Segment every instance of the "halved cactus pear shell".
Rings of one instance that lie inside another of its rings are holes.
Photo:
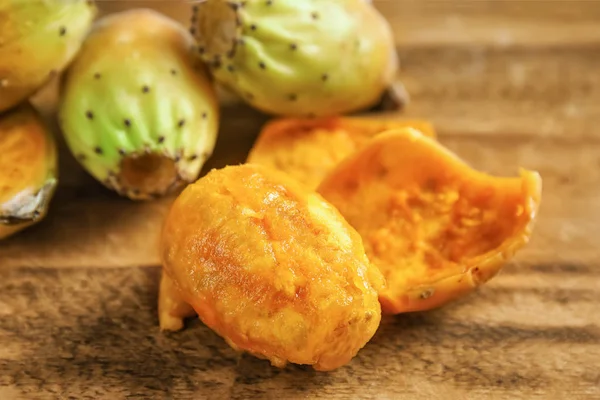
[[[323,179],[338,163],[368,142],[373,137],[387,130],[407,127],[411,127],[428,136],[436,137],[436,132],[431,122],[425,120],[407,119],[360,117],[327,117],[325,118],[281,118],[270,121],[263,128],[247,158],[248,163],[259,164],[280,170],[286,173],[310,188],[315,189]]]
[[[97,9],[93,1],[81,0],[0,0],[0,112],[7,110],[31,96],[55,74],[63,70],[70,62],[77,52],[97,13]]]
[[[46,214],[57,185],[57,153],[55,139],[43,120],[34,108],[28,103],[23,103],[0,116],[0,240],[10,236],[42,220]]]
[[[409,128],[381,133],[367,145],[343,161],[327,176],[318,189],[325,199],[332,203],[361,235],[369,258],[381,271],[387,280],[387,288],[379,293],[383,312],[387,314],[426,310],[441,306],[466,295],[495,276],[501,269],[530,239],[541,201],[542,180],[538,173],[522,169],[519,177],[494,177],[475,170],[438,142]]]
[[[386,20],[370,3],[363,0],[250,0],[246,1],[208,0],[195,4],[192,30],[198,42],[198,52],[211,68],[211,72],[217,81],[237,94],[252,106],[266,113],[287,116],[328,116],[344,114],[374,106],[391,85],[399,66],[391,28]]]
[[[64,75],[61,87],[60,121],[68,147],[89,173],[109,188],[132,199],[144,200],[170,193],[181,185],[195,180],[215,147],[219,121],[219,109],[215,89],[200,59],[192,53],[193,37],[183,26],[156,11],[145,9],[134,9],[104,17],[95,24],[78,55]]]

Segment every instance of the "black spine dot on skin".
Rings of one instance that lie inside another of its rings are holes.
[[[312,12],[311,15],[312,18],[316,20],[319,19],[319,14],[316,12]]]
[[[329,78],[328,74],[323,74],[321,77],[322,81],[324,81],[324,82],[328,80]]]
[[[206,119],[208,115],[206,114],[208,113],[204,112],[202,114],[202,118],[205,119]]]
[[[292,94],[290,95],[289,96],[289,100],[292,101],[296,101],[298,97],[296,94]]]
[[[165,137],[163,136],[159,136],[158,139],[158,143],[161,144],[165,141]]]
[[[196,33],[196,29],[193,27],[192,26],[189,30],[189,31],[191,35],[195,35]]]
[[[261,61],[260,63],[259,61],[259,67],[264,70],[265,68],[266,70],[266,65],[265,63]]]
[[[291,45],[290,43],[290,49],[293,50],[297,50],[298,46],[296,43],[292,43]]]
[[[101,78],[101,74],[97,72],[97,73],[94,74],[94,78],[96,79],[100,79]]]
[[[86,117],[90,120],[92,120],[94,117],[94,115],[92,111],[87,111],[86,113]]]
[[[123,156],[127,153],[126,152],[125,150],[121,148],[121,149],[118,150],[119,154],[122,156]]]
[[[176,74],[177,76],[177,71],[175,69],[171,69],[171,75],[175,76]]]
[[[201,46],[199,47],[198,48],[198,53],[200,54],[204,54],[205,52],[205,48]]]
[[[192,161],[196,160],[198,156],[195,154],[192,155],[188,157],[188,161]]]
[[[95,146],[94,152],[99,155],[100,155],[104,152],[103,151],[98,145],[96,148]]]
[[[180,128],[184,126],[186,121],[184,120],[186,119],[181,119],[178,123],[178,127]]]
[[[267,0],[266,3],[267,6],[271,6],[273,4],[273,0]]]
[[[79,154],[77,157],[78,160],[83,161],[87,159],[85,158],[87,158],[85,154]]]
[[[257,27],[255,24],[251,24],[253,25],[250,25],[250,29],[253,31],[256,31]]]
[[[143,86],[142,88],[142,92],[144,93],[148,93],[150,90],[149,86]]]
[[[124,123],[126,127],[130,127],[131,125],[131,121],[129,119],[125,119],[124,122]]]
[[[229,72],[234,72],[235,69],[233,65],[229,65],[228,64],[227,69]]]
[[[65,36],[65,35],[67,31],[66,27],[62,26],[59,29],[59,35],[62,36],[60,37]]]

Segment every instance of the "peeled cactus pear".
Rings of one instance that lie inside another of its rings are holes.
[[[0,0],[0,112],[11,108],[31,96],[47,82],[55,74],[63,70],[70,62],[77,52],[97,13],[97,9],[92,1],[80,0]]]
[[[186,29],[175,21],[155,11],[147,9],[133,9],[104,17],[96,22],[77,57],[63,75],[59,116],[66,142],[72,153],[92,176],[117,193],[135,200],[145,200],[168,194],[184,184],[196,180],[206,160],[212,155],[218,131],[219,111],[216,91],[202,62],[192,51],[194,39]]]
[[[253,107],[269,114],[291,116],[330,116],[348,113],[374,107],[392,85],[399,64],[391,28],[386,20],[368,0],[249,0],[245,1],[207,0],[195,5],[191,30],[198,42],[197,51],[210,68],[216,81],[238,95]]]
[[[42,220],[45,216],[57,184],[57,154],[55,140],[45,123],[35,109],[28,103],[21,104],[0,116],[0,240],[10,236]]]

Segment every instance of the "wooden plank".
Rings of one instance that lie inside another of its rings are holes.
[[[534,49],[526,47],[501,50],[475,46],[423,48],[400,50],[402,69],[398,77],[406,87],[411,99],[405,115],[429,118],[443,131],[455,134],[480,134],[533,136],[540,138],[554,136],[581,141],[591,137],[600,138],[600,114],[597,107],[600,102],[600,75],[596,71],[600,70],[600,42],[593,45]]]
[[[220,338],[197,320],[190,322],[186,330],[175,333],[159,333],[156,305],[158,268],[98,269],[65,269],[59,270],[30,268],[5,270],[0,285],[0,343],[11,345],[0,347],[0,398],[21,399],[79,398],[110,399],[132,396],[138,398],[266,398],[395,399],[399,398],[458,399],[525,399],[598,398],[600,394],[600,371],[593,367],[600,356],[600,316],[595,311],[600,305],[600,293],[597,289],[598,269],[594,267],[575,268],[562,265],[537,265],[530,268],[510,268],[476,293],[450,306],[432,312],[401,315],[385,319],[375,336],[350,364],[331,373],[317,373],[309,368],[292,365],[283,370],[273,368],[265,361],[236,353]]]
[[[373,0],[375,5],[389,21],[393,28],[397,43],[402,47],[408,48],[417,47],[458,46],[469,45],[499,48],[518,47],[537,48],[596,43],[600,40],[600,31],[597,26],[600,15],[600,2],[585,0],[555,1],[469,0],[446,1],[442,0]]]
[[[393,30],[397,43],[404,48],[446,45],[481,45],[504,48],[514,46],[541,47],[565,45],[597,43],[600,39],[600,32],[597,28],[597,22],[600,18],[600,4],[595,1],[583,0],[555,1],[473,0],[458,0],[454,1],[436,0],[373,0],[373,4],[388,20]],[[148,7],[156,10],[189,27],[192,1],[176,0],[114,0],[97,2],[102,15],[140,7]]]

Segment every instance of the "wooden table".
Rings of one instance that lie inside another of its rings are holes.
[[[600,130],[600,3],[592,1],[387,1],[375,2],[393,24],[404,69],[399,76],[412,96],[405,115],[430,119],[436,124],[442,142],[476,167],[491,173],[513,175],[520,166],[540,171],[545,183],[542,208],[533,240],[500,275],[476,293],[440,310],[386,318],[374,338],[349,365],[331,373],[318,373],[308,368],[293,366],[280,370],[250,356],[239,355],[197,320],[179,333],[159,333],[157,319],[158,258],[152,248],[170,198],[142,204],[119,198],[97,185],[64,151],[61,158],[61,185],[46,221],[0,244],[0,399],[75,398],[189,398],[206,399],[287,398],[554,399],[600,398]],[[235,102],[224,102],[221,132],[217,150],[206,169],[242,161],[267,117]],[[187,23],[189,9],[180,2],[99,2],[104,12],[149,5]],[[34,100],[51,119],[55,99],[52,84]]]

